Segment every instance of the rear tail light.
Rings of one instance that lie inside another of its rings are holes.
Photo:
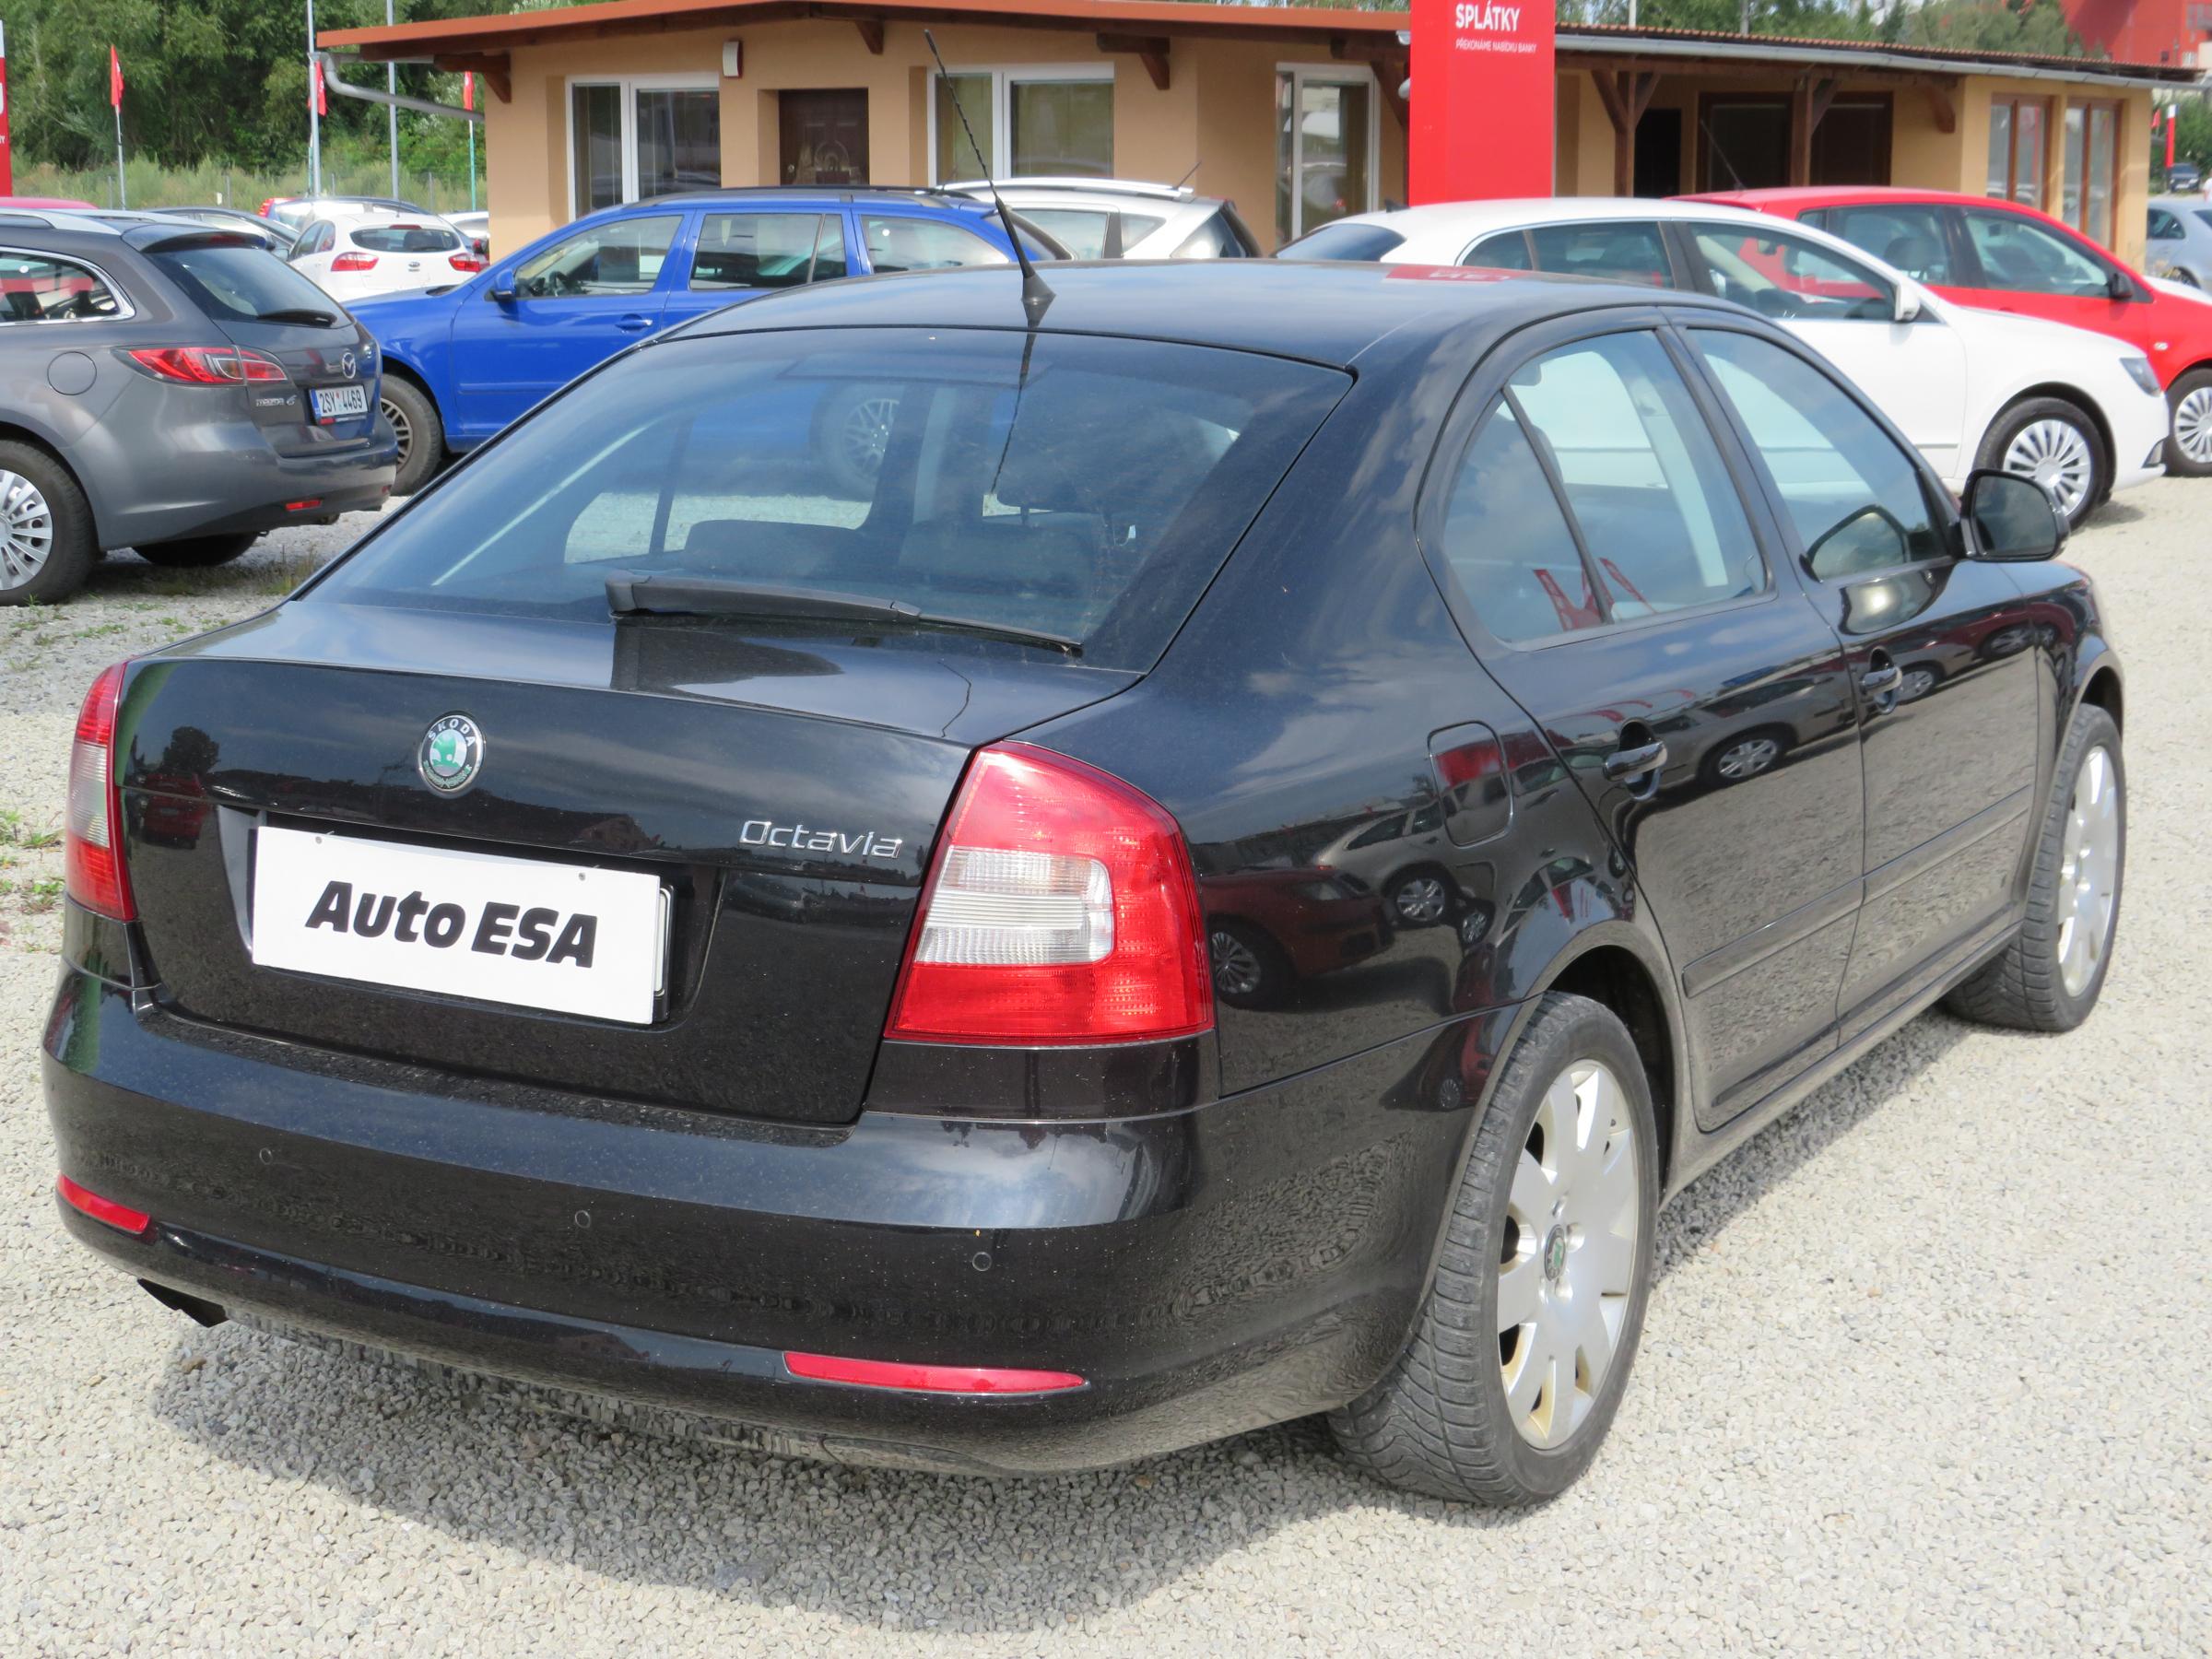
[[[194,384],[229,384],[283,382],[288,377],[276,359],[258,351],[241,347],[173,347],[135,348],[127,355],[140,369],[162,380]]]
[[[333,260],[331,268],[334,273],[362,272],[373,269],[377,262],[375,256],[367,253],[347,252],[337,254]]]
[[[472,253],[454,253],[449,257],[449,265],[457,272],[472,274],[485,270],[487,261]]]
[[[933,862],[885,1035],[892,1040],[971,1044],[1071,1045],[1154,1041],[1198,1034],[1213,1025],[1212,990],[1191,857],[1178,824],[1162,807],[1126,783],[1072,759],[1025,745],[1006,743],[981,751],[967,772]]]
[[[58,1175],[55,1189],[65,1202],[87,1216],[132,1235],[142,1235],[151,1228],[151,1219],[149,1216],[92,1193],[64,1175]]]
[[[914,1392],[992,1394],[1060,1392],[1088,1386],[1083,1377],[1061,1371],[864,1360],[787,1351],[782,1358],[790,1374],[804,1380]]]
[[[88,693],[79,714],[73,745],[66,805],[65,869],[67,894],[85,908],[121,922],[135,920],[135,910],[122,854],[121,814],[113,756],[118,709],[125,665],[119,663],[102,671]]]

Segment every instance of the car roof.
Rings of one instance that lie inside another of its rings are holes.
[[[990,203],[944,189],[856,185],[767,185],[677,192],[607,207],[589,217],[594,218],[620,217],[669,208],[747,202],[777,203],[903,205],[944,209],[965,215],[991,212]]]
[[[1760,216],[1749,208],[1703,198],[1668,198],[1546,196],[1445,203],[1371,212],[1331,222],[1380,225],[1411,237],[1416,233],[1477,232],[1488,228],[1512,228],[1532,223],[1600,222],[1617,220],[1712,220],[1716,216],[1755,223]]]
[[[1159,206],[1218,202],[1221,198],[1200,196],[1191,187],[1100,178],[1026,177],[994,182],[999,194],[1009,196],[1020,194],[1053,199],[1092,196],[1114,202],[1137,199]],[[942,188],[987,200],[993,184],[981,179],[950,183]]]
[[[1053,263],[1041,273],[1053,294],[1040,330],[1156,339],[1294,358],[1344,370],[1372,359],[1379,346],[1422,355],[1448,337],[1468,363],[1499,336],[1533,322],[1597,307],[1706,309],[1750,319],[1753,313],[1699,294],[1643,288],[1573,276],[1368,263],[1303,263],[1279,260],[1124,261]],[[789,289],[714,313],[657,337],[657,344],[709,335],[803,328],[861,327],[1022,328],[1021,276],[1011,265],[866,277]]]
[[[1800,186],[1708,193],[1677,199],[1749,206],[1775,213],[1828,206],[1886,202],[1912,202],[2005,208],[2020,207],[2023,204],[1957,192],[1905,186]]]

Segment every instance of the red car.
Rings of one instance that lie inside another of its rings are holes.
[[[2170,472],[2191,476],[2212,474],[2212,301],[2161,287],[2055,218],[2017,203],[1936,191],[1877,187],[1811,187],[1712,193],[1694,199],[1734,204],[1810,223],[1844,238],[1961,304],[2034,316],[2115,336],[2144,351],[2168,396],[2173,420],[2165,459]]]

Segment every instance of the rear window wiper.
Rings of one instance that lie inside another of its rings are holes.
[[[1082,641],[1068,636],[973,618],[931,613],[901,601],[683,575],[644,575],[616,571],[605,578],[608,608],[614,616],[665,615],[865,622],[877,625],[955,632],[1055,650],[1073,657],[1082,654]]]
[[[305,308],[283,308],[257,313],[254,320],[266,323],[288,323],[326,327],[335,325],[336,318],[329,312]]]

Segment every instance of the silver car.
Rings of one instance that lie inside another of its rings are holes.
[[[998,183],[998,193],[1009,208],[1052,235],[1077,259],[1201,259],[1262,257],[1261,246],[1228,200],[1197,194],[1187,186],[1080,177],[1029,177]],[[981,180],[946,185],[945,189],[988,200],[991,186]]]
[[[2149,275],[2201,289],[2212,290],[2212,201],[2201,195],[2171,195],[2154,197],[2148,206],[2146,264]]]

